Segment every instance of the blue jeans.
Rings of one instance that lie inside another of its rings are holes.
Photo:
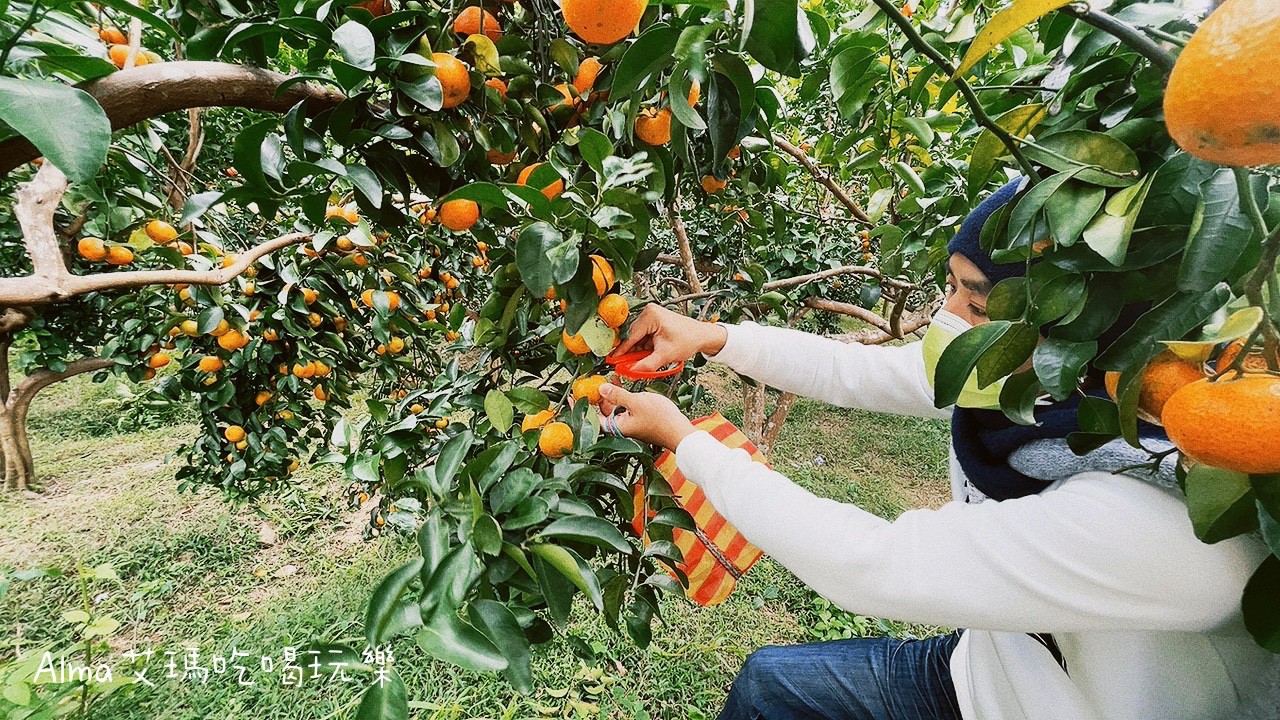
[[[750,654],[735,681],[718,720],[927,720],[961,720],[949,668],[951,654],[959,639],[959,632],[923,640],[905,641],[888,638],[854,639],[788,646],[769,646]]]

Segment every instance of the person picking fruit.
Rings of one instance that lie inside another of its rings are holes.
[[[922,341],[895,346],[847,344],[789,328],[703,323],[652,304],[640,314],[616,352],[651,349],[636,370],[650,370],[700,354],[767,385],[842,407],[950,420],[952,502],[938,509],[914,509],[889,522],[852,504],[821,498],[695,427],[668,398],[604,384],[601,409],[616,432],[675,451],[679,469],[745,537],[834,604],[851,612],[963,629],[927,639],[864,638],[760,649],[750,655],[733,684],[720,720],[775,718],[1094,720],[1126,718],[1192,719],[1275,717],[1275,658],[1253,642],[1243,625],[1239,599],[1245,583],[1268,552],[1257,536],[1239,536],[1211,545],[1196,539],[1169,457],[1153,469],[1149,454],[1117,440],[1080,457],[1071,451],[1065,437],[1075,430],[1079,395],[1061,403],[1043,397],[1036,409],[1037,426],[1015,425],[998,408],[1002,380],[981,389],[972,377],[954,408],[936,409],[932,384],[941,353],[960,333],[988,321],[985,304],[994,282],[1025,273],[1025,263],[995,264],[978,242],[987,217],[1014,199],[1022,183],[1015,181],[988,197],[968,216],[948,247],[947,296]],[[1173,448],[1158,426],[1143,423],[1144,444],[1155,452]],[[1107,348],[1137,315],[1131,309],[1098,343]],[[1082,388],[1102,396],[1102,373],[1090,366]]]

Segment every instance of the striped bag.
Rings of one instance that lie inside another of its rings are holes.
[[[693,532],[673,527],[673,540],[682,553],[684,560],[676,566],[688,576],[689,584],[686,593],[689,599],[702,606],[717,605],[726,599],[738,581],[762,555],[762,551],[750,543],[712,507],[699,487],[686,479],[677,468],[675,455],[668,450],[657,459],[656,468],[668,482],[680,506],[694,518],[696,528]],[[753,461],[768,465],[764,457],[744,433],[718,413],[692,421],[694,426],[709,433],[725,446],[747,450]],[[645,491],[643,482],[638,482],[635,487],[633,529],[648,546],[649,540],[646,530]]]

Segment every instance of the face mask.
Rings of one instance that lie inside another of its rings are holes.
[[[962,318],[946,310],[939,310],[933,317],[923,340],[923,352],[927,378],[931,388],[935,387],[935,378],[938,365],[943,352],[949,344],[962,334],[973,327]],[[983,388],[978,387],[976,368],[968,378],[955,404],[960,407],[982,409],[998,409],[1000,405],[999,398],[1005,382],[1003,378]]]

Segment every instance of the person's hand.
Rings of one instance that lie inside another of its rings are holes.
[[[722,326],[690,318],[656,304],[648,304],[632,323],[627,337],[611,354],[616,356],[635,350],[652,350],[651,354],[634,365],[634,371],[651,372],[659,370],[671,364],[691,360],[697,353],[714,354],[722,349],[727,339],[727,332]]]
[[[697,430],[688,418],[684,416],[676,405],[664,395],[650,392],[632,393],[617,385],[606,384],[601,386],[601,399],[600,410],[604,415],[614,414],[613,421],[624,436],[644,442],[658,445],[673,451],[683,439]]]

